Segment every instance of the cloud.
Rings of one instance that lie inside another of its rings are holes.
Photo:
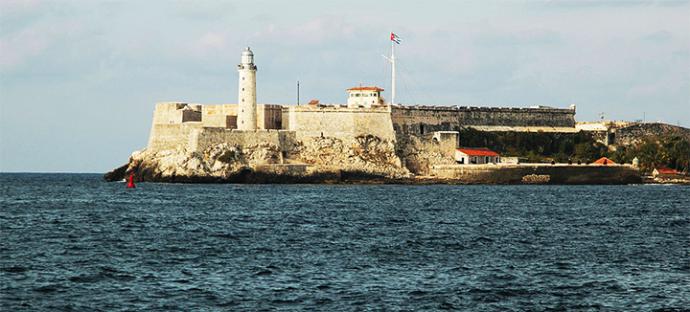
[[[597,8],[620,8],[646,6],[660,6],[664,7],[673,6],[681,6],[690,4],[690,0],[547,0],[545,3],[546,6],[552,8],[578,9]]]
[[[235,14],[237,10],[235,5],[226,1],[195,1],[179,0],[173,2],[173,7],[177,15],[190,20],[200,20],[204,21],[213,20],[220,20],[224,18]]]
[[[4,16],[9,15],[23,14],[31,12],[36,10],[40,5],[40,1],[36,0],[5,0],[0,3],[0,15]]]
[[[552,45],[561,43],[562,39],[559,33],[552,30],[544,29],[527,29],[522,31],[508,32],[503,30],[499,31],[494,31],[490,33],[481,33],[476,36],[475,42],[481,45],[492,46],[505,46],[510,45],[514,46],[539,45]]]
[[[0,72],[6,72],[14,70],[28,64],[33,59],[46,53],[57,44],[66,41],[80,32],[81,26],[76,21],[58,21],[49,23],[36,23],[15,32],[3,35],[0,39]]]
[[[355,38],[356,27],[346,21],[343,17],[337,16],[324,15],[299,23],[294,26],[289,26],[270,24],[254,34],[254,38],[264,41],[268,41],[290,45],[300,44],[315,45],[321,45],[338,42],[344,42]]]
[[[673,36],[672,35],[669,31],[664,30],[660,30],[643,36],[642,40],[651,42],[656,43],[660,43],[667,42],[671,40]]]
[[[0,39],[0,70],[3,71],[19,66],[27,62],[31,58],[43,52],[49,45],[51,41],[50,37],[45,33],[37,29],[27,29]]]
[[[226,47],[226,42],[225,35],[221,33],[207,32],[200,37],[197,42],[196,47],[201,51],[213,50],[217,50],[222,49]]]

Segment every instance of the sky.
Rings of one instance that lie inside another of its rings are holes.
[[[104,172],[126,163],[130,153],[146,147],[155,102],[168,101],[215,104],[237,102],[237,66],[242,49],[251,46],[257,66],[257,99],[259,103],[296,104],[296,81],[300,81],[301,102],[316,98],[325,103],[346,103],[345,89],[359,85],[375,85],[390,89],[390,67],[382,56],[390,53],[389,33],[393,31],[403,39],[396,48],[397,68],[397,102],[405,104],[523,107],[545,105],[564,108],[576,104],[578,122],[604,119],[659,121],[690,127],[690,1],[605,1],[584,0],[574,1],[442,1],[329,1],[32,1],[0,0],[0,172]]]

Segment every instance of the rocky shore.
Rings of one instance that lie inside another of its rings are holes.
[[[286,151],[268,143],[262,143],[244,147],[225,143],[212,146],[201,152],[187,150],[181,147],[176,149],[136,151],[130,157],[128,163],[104,175],[106,181],[119,181],[133,174],[135,181],[181,183],[296,183],[421,184],[621,184],[642,183],[639,171],[631,166],[581,166],[536,164],[514,165],[474,165],[458,166],[449,161],[440,161],[442,154],[416,152],[410,148],[403,150],[407,155],[414,154],[415,165],[422,161],[432,163],[427,170],[414,174],[404,166],[395,150],[395,143],[373,136],[361,136],[348,141],[330,137],[303,139]]]
[[[104,178],[108,181],[118,181],[133,174],[136,181],[188,183],[372,183],[388,183],[412,180],[412,176],[396,156],[394,143],[374,136],[359,136],[349,142],[329,137],[304,139],[287,151],[266,143],[243,147],[235,145],[221,144],[213,146],[202,152],[188,151],[183,148],[171,150],[146,150],[134,152],[130,157],[128,163],[105,174]]]

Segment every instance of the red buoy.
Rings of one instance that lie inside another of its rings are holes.
[[[130,174],[129,178],[128,179],[127,188],[134,188],[136,187],[134,181],[134,174]]]

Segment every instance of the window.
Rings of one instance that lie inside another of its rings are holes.
[[[240,89],[243,91],[245,91],[245,88]]]
[[[485,159],[485,163],[490,163],[490,157],[486,156]]]

